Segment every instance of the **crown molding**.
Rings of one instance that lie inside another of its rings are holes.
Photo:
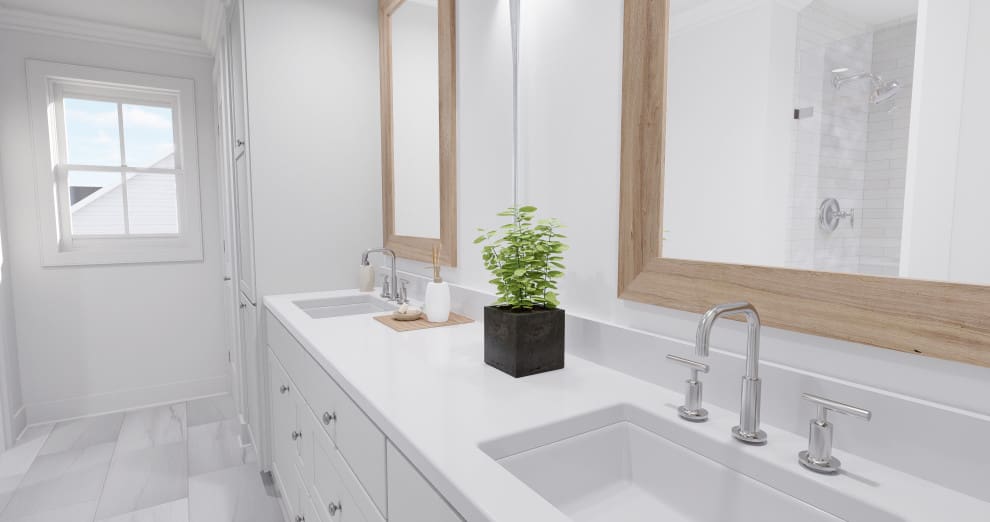
[[[201,57],[212,57],[212,54],[202,40],[194,38],[82,20],[4,7],[0,7],[0,28],[54,36],[80,39],[98,42]]]
[[[201,38],[205,45],[212,55],[216,55],[217,47],[221,38],[225,32],[224,21],[226,18],[227,7],[231,4],[231,0],[205,0],[203,22],[201,32]]]

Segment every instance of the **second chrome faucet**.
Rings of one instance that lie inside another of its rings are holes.
[[[705,357],[710,355],[710,334],[716,320],[723,316],[739,314],[745,315],[748,326],[748,332],[745,374],[742,378],[740,416],[739,424],[731,430],[735,438],[749,444],[766,444],[767,436],[760,426],[761,384],[759,376],[759,364],[760,318],[754,306],[747,302],[715,305],[705,313],[699,323],[696,334],[695,355]]]

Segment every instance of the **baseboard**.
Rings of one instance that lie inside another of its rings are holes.
[[[229,393],[229,375],[224,375],[205,379],[178,382],[155,386],[111,392],[55,401],[25,405],[27,426],[135,409],[163,404],[170,404],[209,396]]]

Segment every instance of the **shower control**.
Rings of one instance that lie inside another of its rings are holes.
[[[818,218],[819,226],[825,233],[830,233],[836,230],[843,219],[848,218],[849,222],[850,228],[854,228],[855,220],[854,209],[842,210],[838,201],[834,198],[827,198],[820,204]]]

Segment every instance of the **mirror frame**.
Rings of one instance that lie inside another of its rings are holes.
[[[623,50],[618,298],[699,313],[718,303],[746,300],[757,306],[764,325],[906,352],[990,367],[990,287],[986,286],[896,278],[662,258],[663,193],[667,47],[669,0],[625,0]]]
[[[382,150],[382,192],[383,242],[385,247],[393,250],[398,257],[428,262],[432,262],[432,246],[440,243],[440,263],[445,266],[455,267],[457,262],[456,153],[456,67],[455,0],[438,0],[439,130],[440,144],[438,153],[440,157],[439,166],[440,238],[434,238],[396,235],[394,204],[394,146],[393,142],[391,16],[406,0],[379,0],[380,90]]]

